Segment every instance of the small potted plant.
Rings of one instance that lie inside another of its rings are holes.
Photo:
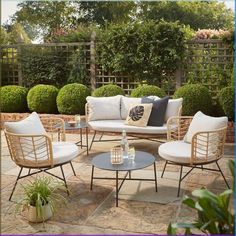
[[[61,184],[52,180],[52,178],[46,177],[36,177],[34,181],[30,181],[28,185],[22,185],[24,194],[24,198],[17,204],[16,210],[18,211],[21,209],[26,215],[27,219],[31,222],[43,222],[51,218],[55,210],[55,206],[56,202],[63,200],[65,203],[65,198],[60,194],[55,191],[61,189],[65,189],[65,187]]]

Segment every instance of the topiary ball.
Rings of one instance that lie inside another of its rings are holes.
[[[201,111],[206,114],[211,114],[212,108],[212,99],[210,94],[208,90],[205,86],[197,84],[188,84],[183,86],[176,90],[173,97],[176,98],[183,98],[183,102],[182,113],[184,115],[188,115],[193,116],[196,112]]]
[[[120,95],[125,95],[125,93],[123,89],[119,86],[111,84],[107,84],[109,85],[105,85],[94,90],[94,93],[93,91],[92,96],[97,97],[106,97]]]
[[[46,85],[40,84],[42,85],[37,85],[31,88],[27,96],[27,101],[30,111],[35,111],[39,113],[46,113],[50,114],[53,113],[57,113],[56,98],[58,93],[58,89],[55,86],[51,85]]]
[[[90,95],[90,91],[85,85],[76,83],[72,83],[74,84],[69,84],[64,86],[59,92],[57,98],[57,103],[58,111],[63,114],[82,114],[82,116],[85,112],[86,97]]]
[[[1,87],[1,111],[4,112],[23,112],[27,111],[27,97],[28,89],[20,86],[12,85],[9,85]]]
[[[234,120],[234,99],[235,93],[233,85],[228,87],[224,87],[226,88],[221,89],[218,95],[219,104],[220,104],[225,114],[229,119],[230,120]]]
[[[153,85],[142,85],[144,86],[140,86],[132,90],[131,95],[131,97],[138,97],[151,96],[155,96],[162,97],[166,96],[166,95],[165,91],[158,87]]]

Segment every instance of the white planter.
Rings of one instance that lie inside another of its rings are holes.
[[[27,217],[30,222],[34,222],[37,223],[45,221],[51,218],[53,214],[52,213],[51,207],[50,204],[48,204],[42,207],[42,216],[37,216],[36,207],[32,206],[29,206],[28,209],[28,215]]]

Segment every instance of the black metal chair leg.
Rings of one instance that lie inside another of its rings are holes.
[[[76,174],[73,166],[71,160],[70,163],[72,170],[74,174],[75,177],[76,175]]]
[[[164,174],[166,167],[166,166],[168,162],[166,160],[164,167],[161,177],[162,178]]]
[[[66,186],[68,196],[69,196],[69,192],[68,188],[65,177],[64,173],[63,168],[64,167],[60,166],[63,178],[64,184],[65,182],[65,188]]]
[[[31,171],[31,170],[29,167],[28,174],[29,175]]]
[[[20,178],[21,172],[22,174],[23,167],[21,167],[21,168],[18,175],[15,183],[10,196],[9,199],[10,202],[11,200],[11,199],[15,190],[17,183]]]
[[[216,164],[225,182],[228,188],[230,189],[230,187],[221,169],[217,161],[216,160]]]
[[[182,177],[183,166],[181,166],[180,173],[179,181],[178,190],[177,197],[179,197],[180,189],[181,185]]]
[[[89,150],[91,150],[96,134],[96,131],[95,131],[90,145]]]

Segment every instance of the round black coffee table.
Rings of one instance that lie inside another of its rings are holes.
[[[100,154],[94,157],[92,161],[92,165],[91,184],[90,188],[92,191],[93,184],[93,180],[96,179],[107,179],[116,180],[116,206],[118,206],[118,195],[121,188],[125,180],[151,181],[155,181],[155,189],[157,193],[157,177],[156,172],[155,157],[149,153],[140,151],[136,151],[135,155],[135,159],[133,163],[130,159],[124,159],[124,162],[121,164],[111,164],[110,153],[110,152]],[[154,178],[152,179],[144,178],[146,179],[136,178],[131,178],[131,171],[142,169],[152,165],[153,165],[154,169]],[[116,177],[114,178],[102,177],[94,177],[94,167],[105,170],[112,171],[116,172]],[[119,177],[119,172],[121,171],[125,171],[126,173],[124,177],[122,178]],[[120,184],[120,186],[118,182],[120,180],[122,180]],[[127,179],[127,177],[129,173],[129,177]]]

